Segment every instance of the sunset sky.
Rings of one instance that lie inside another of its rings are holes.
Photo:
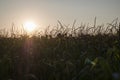
[[[0,0],[0,28],[3,27],[8,27],[13,23],[16,25],[20,25],[24,23],[24,22],[28,20],[32,20],[38,25],[42,28],[43,27],[50,25],[55,25],[57,24],[57,20],[60,20],[62,23],[67,24],[72,24],[75,19],[76,19],[78,24],[82,23],[81,22],[85,23],[89,23],[92,24],[95,16],[97,17],[98,24],[109,22],[110,22],[114,19],[118,17],[119,19],[120,17],[120,0]]]

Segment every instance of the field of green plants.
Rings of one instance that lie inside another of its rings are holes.
[[[120,80],[120,24],[115,20],[109,24],[105,25],[96,25],[96,20],[93,26],[82,24],[81,25],[76,27],[75,25],[76,21],[75,20],[72,26],[67,25],[67,26],[58,21],[58,25],[54,27],[53,28],[49,27],[43,33],[41,32],[37,32],[33,35],[30,37],[26,34],[18,35],[13,33],[13,29],[10,35],[5,32],[1,29],[0,36],[0,80]]]

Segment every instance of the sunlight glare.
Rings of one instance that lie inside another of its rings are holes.
[[[25,31],[29,32],[27,33],[34,31],[36,27],[36,24],[35,23],[31,21],[27,21],[26,23],[25,21],[24,27]]]

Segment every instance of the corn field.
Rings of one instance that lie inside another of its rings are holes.
[[[82,24],[81,25],[76,27],[75,25],[76,21],[74,21],[72,26],[67,25],[63,25],[59,20],[57,26],[53,27],[48,26],[47,28],[44,32],[36,31],[30,38],[26,33],[22,34],[16,34],[13,27],[12,26],[11,33],[4,30],[0,30],[0,80],[120,80],[120,22],[119,24],[117,20],[115,20],[109,24],[105,25],[96,25],[96,23],[95,22],[93,26]]]

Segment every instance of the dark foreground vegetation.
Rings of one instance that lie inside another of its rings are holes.
[[[29,38],[26,34],[17,36],[16,36],[12,31],[11,36],[4,35],[1,31],[0,40],[0,80],[120,80],[120,31],[120,27],[119,22],[118,24],[116,20],[111,23],[104,26],[105,25],[96,26],[96,22],[92,27],[88,25],[82,25],[79,27],[75,27],[75,22],[74,22],[72,27],[64,25],[63,25],[58,21],[59,25],[56,27],[52,29],[47,28],[44,35],[42,35],[39,33]]]

